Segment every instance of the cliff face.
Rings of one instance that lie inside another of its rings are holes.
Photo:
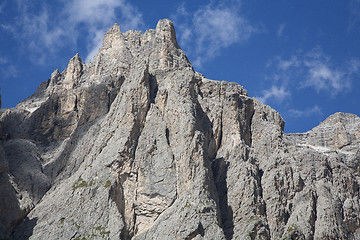
[[[156,28],[143,33],[134,31],[121,33],[117,24],[105,34],[103,45],[92,63],[84,64],[76,54],[62,73],[56,70],[48,81],[41,84],[37,92],[14,108],[6,110],[1,116],[0,181],[0,238],[28,239],[360,239],[360,204],[359,200],[360,168],[360,120],[356,115],[337,113],[306,134],[283,134],[284,121],[276,111],[248,96],[243,87],[235,83],[213,81],[194,71],[184,52],[178,46],[173,25],[169,20],[160,20]]]

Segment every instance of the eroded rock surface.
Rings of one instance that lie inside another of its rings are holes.
[[[105,34],[103,44],[93,62],[84,64],[77,53],[63,72],[56,70],[48,81],[41,84],[37,92],[14,108],[6,110],[1,114],[0,176],[0,238],[21,239],[259,239],[360,239],[359,175],[360,171],[360,118],[352,114],[336,113],[309,132],[300,134],[283,134],[284,121],[276,111],[248,96],[246,90],[236,83],[213,81],[194,71],[186,56],[177,43],[173,24],[168,20],[160,20],[156,28],[143,33],[135,31],[122,32],[117,24]]]

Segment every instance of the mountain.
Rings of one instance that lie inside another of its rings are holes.
[[[122,33],[116,24],[105,34],[102,46],[92,62],[85,64],[76,53],[64,71],[55,70],[48,81],[42,83],[34,94],[13,108],[2,111],[0,133],[0,239],[11,239],[199,239],[360,239],[360,118],[352,114],[336,113],[309,132],[297,134],[284,134],[284,120],[275,110],[248,96],[246,90],[236,83],[210,80],[194,71],[191,64],[177,43],[173,24],[168,20],[160,20],[155,28],[142,33],[137,31]]]

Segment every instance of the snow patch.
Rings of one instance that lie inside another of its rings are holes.
[[[347,155],[352,154],[350,155],[356,154],[353,152],[345,151],[331,148],[322,146],[316,146],[308,144],[300,144],[297,146],[307,147],[312,149],[318,152],[325,153],[335,152],[345,154]]]

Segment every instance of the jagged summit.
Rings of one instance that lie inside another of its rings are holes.
[[[172,22],[167,19],[159,20],[156,29],[150,29],[143,34],[139,31],[128,31],[125,33],[120,32],[120,26],[116,24],[104,35],[103,44],[91,63],[85,64],[82,61],[78,53],[70,60],[66,69],[62,72],[56,69],[51,75],[51,78],[46,82],[42,83],[36,93],[19,104],[17,108],[32,112],[36,110],[51,95],[65,90],[85,87],[86,88],[95,83],[102,83],[107,84],[117,78],[121,78],[128,74],[131,65],[136,65],[137,62],[143,62],[147,64],[150,72],[159,71],[163,71],[171,69],[192,68],[192,66],[185,54],[179,47],[177,43],[175,30]]]
[[[178,46],[174,27],[170,20],[160,20],[156,27],[145,32],[129,31],[122,33],[116,24],[105,34],[102,46],[92,62],[84,64],[78,54],[73,57],[64,71],[55,70],[48,81],[42,83],[32,96],[18,104],[16,108],[6,110],[0,117],[0,239],[211,239],[360,239],[359,169],[360,155],[359,117],[339,113],[332,116],[311,131],[301,134],[283,134],[284,121],[278,112],[248,96],[243,87],[235,83],[210,80],[195,72],[185,54]]]
[[[115,31],[120,32],[120,25],[117,23],[115,23],[113,27],[109,29],[109,31],[107,33],[111,31]]]
[[[174,26],[172,22],[173,21],[171,21],[167,19],[164,19],[159,21],[156,27],[156,31],[159,32],[163,32],[164,36],[167,40],[168,38],[172,44],[173,43],[176,48],[179,48],[179,46],[176,39],[176,34]]]

